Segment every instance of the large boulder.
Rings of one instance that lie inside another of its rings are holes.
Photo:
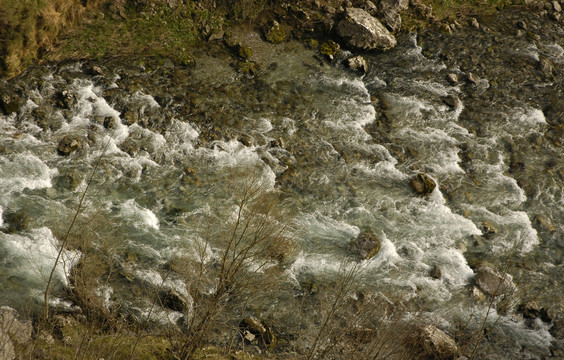
[[[33,327],[31,321],[19,321],[17,311],[7,306],[2,306],[0,309],[0,359],[5,360],[9,360],[16,359],[15,344],[22,345],[28,344],[31,340],[32,332]]]
[[[493,296],[499,296],[507,293],[514,289],[514,285],[512,281],[506,276],[502,275],[495,270],[487,266],[483,266],[478,269],[475,279],[475,282],[484,293]]]
[[[426,357],[439,360],[453,359],[459,352],[455,341],[448,335],[441,330],[432,325],[428,325],[420,329],[419,337],[419,342],[422,350]]]
[[[381,246],[381,242],[380,238],[373,233],[371,229],[368,229],[361,232],[356,238],[352,239],[349,245],[350,251],[357,255],[362,259],[367,260],[375,256],[380,250]]]
[[[340,37],[345,40],[348,46],[365,50],[386,50],[394,47],[397,43],[395,38],[382,24],[379,20],[369,14],[365,10],[358,8],[347,8],[344,17],[337,25],[337,32]]]

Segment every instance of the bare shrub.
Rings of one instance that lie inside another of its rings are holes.
[[[287,251],[289,239],[289,220],[281,207],[275,192],[265,192],[257,176],[253,176],[243,186],[233,216],[219,224],[220,219],[208,219],[207,224],[201,235],[201,240],[195,243],[193,256],[176,258],[173,265],[174,271],[182,275],[187,284],[193,305],[186,313],[186,322],[183,335],[174,340],[177,355],[181,360],[190,358],[201,348],[208,343],[214,332],[236,328],[242,314],[248,309],[272,295],[269,290],[274,289],[278,283],[276,273],[280,256]]]

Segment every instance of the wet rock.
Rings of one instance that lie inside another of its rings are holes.
[[[475,85],[477,85],[479,82],[479,77],[474,74],[470,72],[467,75],[467,80],[471,83]]]
[[[360,8],[347,8],[345,12],[345,17],[337,25],[337,33],[349,46],[366,50],[376,49],[381,50],[386,50],[394,47],[397,43],[395,37],[375,18]]]
[[[447,75],[447,78],[450,84],[455,85],[458,83],[459,79],[458,80],[458,75],[453,73],[451,73]]]
[[[441,330],[432,325],[428,325],[420,329],[419,334],[419,340],[421,349],[425,356],[433,359],[442,360],[453,359],[459,352],[455,341],[448,335]]]
[[[74,152],[83,147],[85,143],[85,139],[78,135],[67,135],[62,138],[58,145],[57,150],[60,155],[67,156]]]
[[[352,70],[362,73],[366,73],[368,68],[368,66],[367,62],[365,58],[361,56],[355,56],[345,60],[345,65]]]
[[[429,274],[432,278],[437,279],[441,279],[442,277],[442,272],[441,268],[437,265],[436,264],[432,266],[429,272]]]
[[[255,340],[255,338],[260,340],[263,344],[272,349],[275,345],[277,340],[275,335],[271,328],[255,317],[251,316],[240,321],[239,325],[239,329],[242,335],[247,341],[251,342]]]
[[[286,38],[286,32],[284,28],[276,21],[272,21],[269,27],[266,29],[264,34],[267,41],[271,43],[277,44],[283,42]]]
[[[189,307],[189,302],[187,298],[175,290],[171,289],[167,289],[159,292],[159,299],[163,307],[175,311],[182,312],[186,311]]]
[[[21,106],[22,100],[18,95],[10,91],[3,90],[0,93],[0,109],[4,114],[9,115],[13,113],[18,111],[20,106]]]
[[[75,95],[71,92],[67,90],[64,90],[56,94],[56,105],[62,108],[66,109],[70,109],[75,101],[76,101],[76,99]]]
[[[115,118],[113,117],[105,117],[103,121],[103,124],[104,128],[109,129],[113,129],[116,127],[117,123]]]
[[[381,246],[381,242],[380,238],[373,233],[371,229],[366,229],[359,234],[356,238],[352,239],[349,245],[349,250],[353,253],[359,256],[361,259],[366,260],[370,259],[376,255],[380,250]]]
[[[488,221],[486,221],[481,224],[482,234],[482,235],[486,237],[490,237],[498,233],[498,231],[496,227],[490,222]]]
[[[137,111],[129,109],[124,112],[121,119],[122,123],[129,126],[134,124],[138,122],[139,118],[139,115]]]
[[[519,305],[518,310],[523,316],[524,317],[529,319],[533,319],[537,318],[540,314],[541,308],[535,301],[529,301]]]
[[[488,295],[495,296],[499,296],[507,293],[514,289],[514,285],[510,279],[506,275],[502,275],[493,269],[487,266],[483,266],[478,269],[475,279],[476,283],[483,292]]]
[[[456,95],[448,95],[444,97],[443,96],[442,100],[444,103],[452,109],[454,109],[458,107],[460,103],[460,101]]]
[[[432,178],[425,174],[419,173],[411,180],[410,184],[417,194],[424,196],[428,196],[433,192],[436,187],[436,182]]]
[[[322,54],[326,56],[331,60],[333,60],[340,52],[340,45],[334,41],[332,39],[328,41],[321,44],[320,49],[321,54]]]

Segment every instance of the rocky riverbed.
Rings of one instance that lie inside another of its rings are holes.
[[[2,303],[24,309],[41,303],[45,280],[82,193],[88,189],[77,232],[62,253],[66,264],[58,269],[52,307],[58,311],[102,318],[118,313],[129,320],[184,327],[197,312],[197,300],[213,294],[214,278],[195,284],[190,264],[203,264],[212,275],[221,263],[222,242],[236,221],[241,197],[250,181],[285,211],[265,215],[272,223],[288,224],[276,245],[251,272],[264,286],[261,301],[234,299],[233,312],[220,318],[226,323],[243,324],[243,340],[273,353],[326,346],[339,337],[316,328],[347,269],[359,269],[333,327],[348,330],[359,306],[374,303],[385,312],[392,309],[421,328],[418,352],[489,359],[556,358],[563,356],[563,207],[564,31],[555,2],[532,11],[508,8],[500,15],[450,23],[414,33],[393,32],[395,12],[384,6],[374,10],[385,25],[382,45],[350,39],[350,17],[369,24],[370,5],[340,13],[335,7],[322,10],[336,25],[334,38],[309,36],[289,41],[290,25],[270,22],[258,30],[237,28],[213,35],[205,49],[193,52],[194,62],[179,64],[163,58],[137,57],[54,63],[29,68],[25,73],[2,84],[0,127],[1,250]],[[351,331],[359,338],[387,325],[369,321]],[[346,337],[339,349],[347,355],[364,348]],[[228,326],[213,340],[222,345],[232,335]],[[321,345],[306,331],[327,335],[327,344]],[[422,3],[411,6],[427,16]],[[250,212],[265,214],[264,205]],[[273,290],[265,285],[276,279]],[[76,274],[90,275],[88,282]]]

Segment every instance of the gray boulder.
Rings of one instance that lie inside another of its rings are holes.
[[[22,321],[18,320],[18,314],[16,310],[6,306],[2,306],[0,309],[0,359],[5,360],[11,360],[16,358],[14,346],[15,344],[25,345],[31,341],[32,331],[33,327],[31,321]]]
[[[430,358],[441,360],[453,359],[459,352],[455,341],[448,335],[441,330],[432,325],[427,325],[420,330],[420,343],[424,354]]]
[[[369,14],[365,11],[359,8],[347,8],[344,17],[337,25],[337,32],[340,37],[345,40],[348,46],[365,50],[371,50],[375,49],[382,50],[387,50],[393,48],[397,43],[395,38],[384,26],[380,21]]]
[[[499,296],[507,293],[514,289],[514,285],[512,281],[506,275],[502,275],[495,270],[487,266],[483,266],[478,269],[475,279],[476,283],[483,292],[489,295],[494,296]]]

